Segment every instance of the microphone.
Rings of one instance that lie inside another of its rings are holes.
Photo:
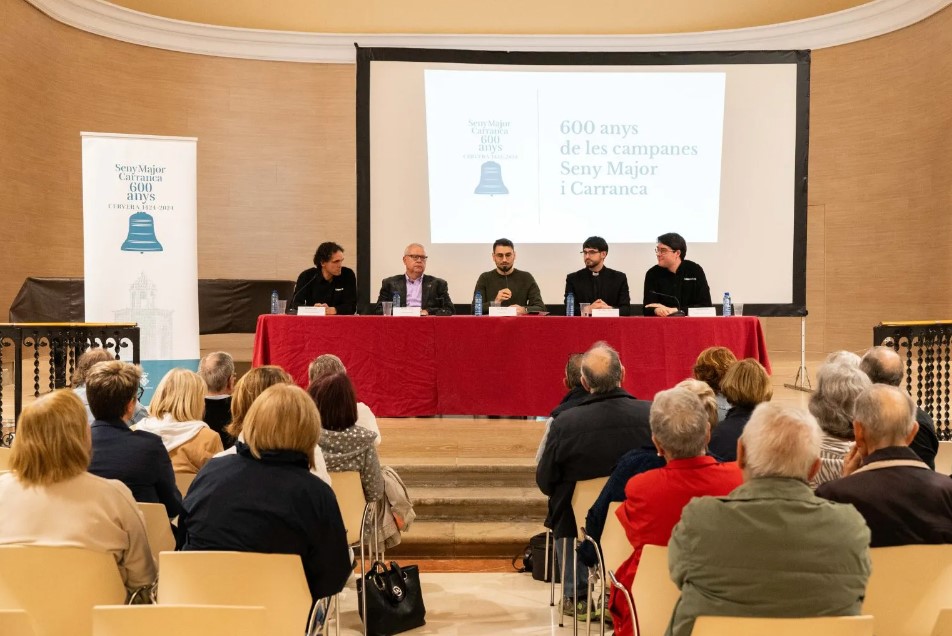
[[[301,292],[312,284],[321,274],[321,270],[318,269],[317,273],[306,283],[299,288],[296,287],[291,299],[288,304],[290,309],[296,310],[297,306],[295,303],[296,299]]]

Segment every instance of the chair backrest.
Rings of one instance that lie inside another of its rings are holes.
[[[159,553],[163,551],[171,551],[175,549],[175,540],[165,506],[162,504],[137,502],[137,504],[144,517],[148,541],[154,560],[158,562]]]
[[[6,471],[10,469],[10,460],[12,449],[8,447],[0,446],[0,471]]]
[[[666,631],[675,606],[680,596],[680,592],[670,577],[668,566],[668,546],[645,545],[642,552],[632,588],[632,596],[637,615],[640,636],[662,636]]]
[[[4,636],[34,636],[36,635],[31,618],[26,611],[20,610],[0,610],[0,633]]]
[[[265,608],[248,606],[176,605],[143,605],[121,606],[96,606],[92,611],[93,636],[268,636]]]
[[[33,620],[36,636],[90,636],[92,632],[91,609],[94,605],[124,603],[126,591],[113,555],[79,548],[28,546],[0,546],[0,609],[25,610]]]
[[[867,587],[863,612],[875,617],[877,634],[893,636],[928,636],[932,631],[940,610],[952,607],[952,545],[910,545],[896,547],[874,548],[870,550],[872,572]]]
[[[334,492],[339,506],[346,531],[348,544],[352,546],[357,545],[360,541],[361,524],[366,507],[366,503],[359,472],[355,471],[348,471],[344,472],[334,472],[332,482],[332,488]]]
[[[575,519],[575,525],[577,536],[580,541],[583,537],[580,528],[584,526],[587,513],[601,492],[608,479],[608,476],[576,482],[572,498],[572,503]]]
[[[174,472],[176,484],[183,498],[185,497],[191,484],[197,475],[193,473]]]
[[[952,609],[942,609],[939,613],[932,631],[931,636],[952,636]]]
[[[702,616],[697,618],[691,636],[802,636],[806,634],[810,636],[873,636],[874,621],[873,616],[861,616],[794,618],[750,618],[715,616]]]
[[[158,561],[161,574],[158,589],[159,604],[263,606],[266,610],[267,633],[271,636],[300,636],[306,628],[311,604],[311,598],[300,557],[296,555],[211,551],[188,551],[184,552],[162,552]]]
[[[607,570],[616,571],[621,564],[632,554],[633,550],[622,525],[615,513],[622,504],[618,502],[612,502],[609,506],[608,513],[600,542],[603,560]]]
[[[935,471],[947,475],[952,474],[952,441],[940,441],[935,459]],[[0,460],[0,468],[2,468],[2,460]]]

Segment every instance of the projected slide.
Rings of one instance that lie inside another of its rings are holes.
[[[501,235],[520,243],[578,243],[581,237],[609,232],[615,243],[652,243],[658,235],[674,228],[690,228],[691,241],[716,242],[718,235],[725,97],[725,72],[517,72],[426,69],[424,74],[430,226],[432,243],[490,243]]]

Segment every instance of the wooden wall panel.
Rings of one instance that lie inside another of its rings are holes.
[[[3,250],[0,278],[0,308],[7,308],[25,276],[82,275],[82,222],[80,130],[198,136],[199,272],[202,277],[292,277],[308,265],[317,242],[332,238],[346,246],[349,264],[355,264],[355,67],[275,63],[186,55],[117,42],[62,26],[21,1],[0,2],[0,240]],[[947,247],[952,231],[952,108],[952,7],[913,27],[867,41],[813,53],[808,253],[808,349],[814,352],[868,347],[872,326],[882,320],[952,318],[952,254]],[[773,351],[799,351],[799,320],[767,319],[768,342]]]

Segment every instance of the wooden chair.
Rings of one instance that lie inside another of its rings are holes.
[[[697,618],[691,636],[804,636],[873,636],[873,616],[863,616],[792,618],[759,618],[711,616],[702,616]]]
[[[10,461],[12,449],[8,447],[0,446],[0,471],[6,471],[10,470]]]
[[[158,589],[158,601],[160,605],[207,605],[260,606],[265,608],[267,632],[269,636],[300,636],[308,627],[311,610],[311,598],[300,557],[296,555],[252,553],[221,551],[160,552],[159,565],[161,573]]]
[[[935,471],[947,475],[952,474],[952,441],[940,441],[935,459]],[[0,468],[2,468],[2,462],[0,462]]]
[[[4,636],[36,636],[32,620],[25,610],[0,610],[0,633]]]
[[[365,539],[366,527],[367,522],[375,523],[375,504],[366,502],[360,477],[360,473],[356,471],[333,472],[332,487],[339,506],[347,535],[347,541],[349,546],[358,548],[360,552],[360,572],[362,577],[367,570],[365,556],[368,550]],[[335,599],[335,633],[339,635],[340,631],[340,620],[339,595]],[[366,588],[361,585],[362,607],[366,608]],[[367,636],[367,623],[364,619],[364,636]],[[375,554],[378,549],[377,540],[372,547]]]
[[[125,603],[126,591],[114,558],[111,554],[78,548],[27,546],[0,546],[0,610],[25,610],[33,622],[36,636],[92,636],[91,608],[96,605]]]
[[[680,597],[680,592],[670,577],[668,566],[668,546],[645,545],[643,549],[632,587],[632,594],[635,612],[633,616],[638,636],[661,636],[665,633],[675,606]]]
[[[192,482],[193,482],[197,474],[174,472],[176,484],[183,498],[185,497]]]
[[[626,560],[631,556],[633,550],[621,522],[617,518],[616,512],[621,506],[622,502],[612,502],[609,507],[608,514],[601,538],[601,552],[605,569],[614,572]]]
[[[150,547],[154,560],[158,564],[159,553],[163,551],[173,551],[175,547],[175,540],[167,514],[167,510],[163,504],[145,503],[136,503],[144,517],[147,535]]]
[[[266,611],[264,607],[193,605],[139,605],[135,606],[96,606],[92,610],[93,636],[268,636],[266,621]]]
[[[931,636],[952,636],[952,609],[941,609],[935,623]]]
[[[576,550],[577,544],[581,541],[587,540],[584,531],[585,520],[589,510],[607,483],[608,476],[576,482],[572,498],[572,505],[575,521],[576,537],[572,542],[571,553],[573,561],[573,572],[579,567]],[[590,628],[591,598],[591,576],[588,577],[589,585],[587,592],[587,610],[589,614],[587,621]],[[568,558],[567,557],[562,564],[561,579],[564,590],[566,572],[566,565]],[[568,540],[564,539],[563,554],[568,557]],[[573,633],[578,634],[578,620],[573,620]],[[601,594],[600,598],[604,598],[604,579],[601,579]],[[559,626],[564,626],[564,617],[560,610],[559,615],[560,619]],[[577,588],[576,586],[573,601],[573,606],[577,606]],[[601,623],[602,636],[604,634],[604,619]]]
[[[952,545],[909,545],[896,547],[874,548],[870,550],[872,572],[867,587],[863,612],[875,617],[877,634],[892,636],[931,636],[940,610],[952,607]]]

